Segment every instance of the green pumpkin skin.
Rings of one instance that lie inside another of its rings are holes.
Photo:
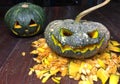
[[[35,35],[39,33],[43,33],[44,29],[43,27],[45,20],[45,13],[43,9],[41,7],[31,3],[25,2],[21,2],[23,3],[20,3],[16,5],[9,9],[5,15],[4,19],[5,19],[6,24],[12,33],[13,33],[18,36],[25,37],[27,37]]]
[[[44,33],[48,46],[55,52],[59,55],[64,57],[73,58],[77,58],[79,59],[84,58],[88,58],[93,56],[97,53],[100,52],[106,48],[108,41],[110,37],[110,34],[106,27],[100,23],[96,22],[89,21],[85,21],[81,20],[80,22],[75,22],[75,21],[71,19],[68,19],[64,20],[58,20],[52,21],[52,22],[48,24]],[[88,33],[92,32],[97,30],[98,32],[98,36],[94,38]]]

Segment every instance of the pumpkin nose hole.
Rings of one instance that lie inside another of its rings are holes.
[[[73,31],[72,33],[70,30],[62,28],[60,31],[61,36],[69,36],[73,35]]]
[[[30,31],[28,30],[27,28],[25,31],[26,33]]]
[[[95,30],[91,32],[88,32],[88,36],[91,38],[98,38],[99,34],[98,30]]]

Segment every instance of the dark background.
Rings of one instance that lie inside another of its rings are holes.
[[[4,17],[5,14],[8,9],[13,6],[21,2],[29,2],[33,3],[42,7],[46,7],[61,6],[66,6],[77,5],[81,5],[83,7],[90,7],[100,3],[105,0],[1,0],[0,3],[0,16],[3,17]],[[111,0],[111,1],[116,3],[120,3],[120,0]]]
[[[94,5],[103,1],[105,0],[1,0],[0,5],[0,7],[7,6],[11,6],[21,2],[31,2],[37,4],[41,6],[59,6],[72,5],[79,5],[82,3],[80,2],[86,1],[87,2],[86,5]],[[112,0],[110,1],[120,2],[120,0]]]

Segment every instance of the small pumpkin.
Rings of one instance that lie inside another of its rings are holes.
[[[8,27],[12,32],[13,33],[18,36],[21,36],[26,37],[35,35],[39,33],[42,33],[44,29],[43,30],[43,26],[45,19],[45,13],[43,9],[41,7],[31,3],[25,2],[21,2],[23,3],[20,3],[16,5],[9,9],[5,15],[5,19],[4,17],[6,23]]]
[[[75,58],[88,58],[93,56],[97,53],[106,48],[108,41],[110,37],[110,34],[108,30],[105,26],[100,23],[91,21],[87,21],[81,20],[81,18],[97,8],[102,6],[108,3],[109,1],[110,0],[106,0],[106,1],[96,6],[84,11],[78,15],[76,19],[74,20],[70,19],[60,20],[56,20],[49,23],[45,31],[45,36],[47,43],[51,49],[57,53],[58,55],[66,57]]]

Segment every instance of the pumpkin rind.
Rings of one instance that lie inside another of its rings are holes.
[[[44,35],[45,33],[45,37],[50,48],[54,51],[61,56],[73,58],[87,58],[93,56],[97,53],[104,49],[107,45],[107,43],[110,37],[110,34],[106,27],[100,23],[97,22],[87,21],[76,22],[74,20],[70,19],[65,19],[67,20],[56,20],[52,22],[49,24],[48,25],[46,29]],[[98,36],[96,32],[95,35],[96,33],[96,38],[93,38],[87,33],[92,32],[94,33],[95,30],[97,30],[99,34]],[[65,37],[63,33],[63,32],[66,32]],[[61,29],[65,29],[66,30],[61,30]],[[70,31],[72,32],[69,33],[69,31]],[[68,31],[68,34],[67,32]]]
[[[4,18],[6,23],[8,27],[15,35],[22,36],[26,37],[35,35],[39,33],[42,33],[44,29],[43,30],[43,26],[45,19],[45,13],[43,9],[41,7],[31,3],[23,2],[24,3],[20,3],[14,6],[8,10],[5,16],[5,18]],[[29,26],[30,24],[30,22],[34,22],[34,25]],[[16,23],[17,24],[19,24],[15,27],[17,28],[14,28]]]

